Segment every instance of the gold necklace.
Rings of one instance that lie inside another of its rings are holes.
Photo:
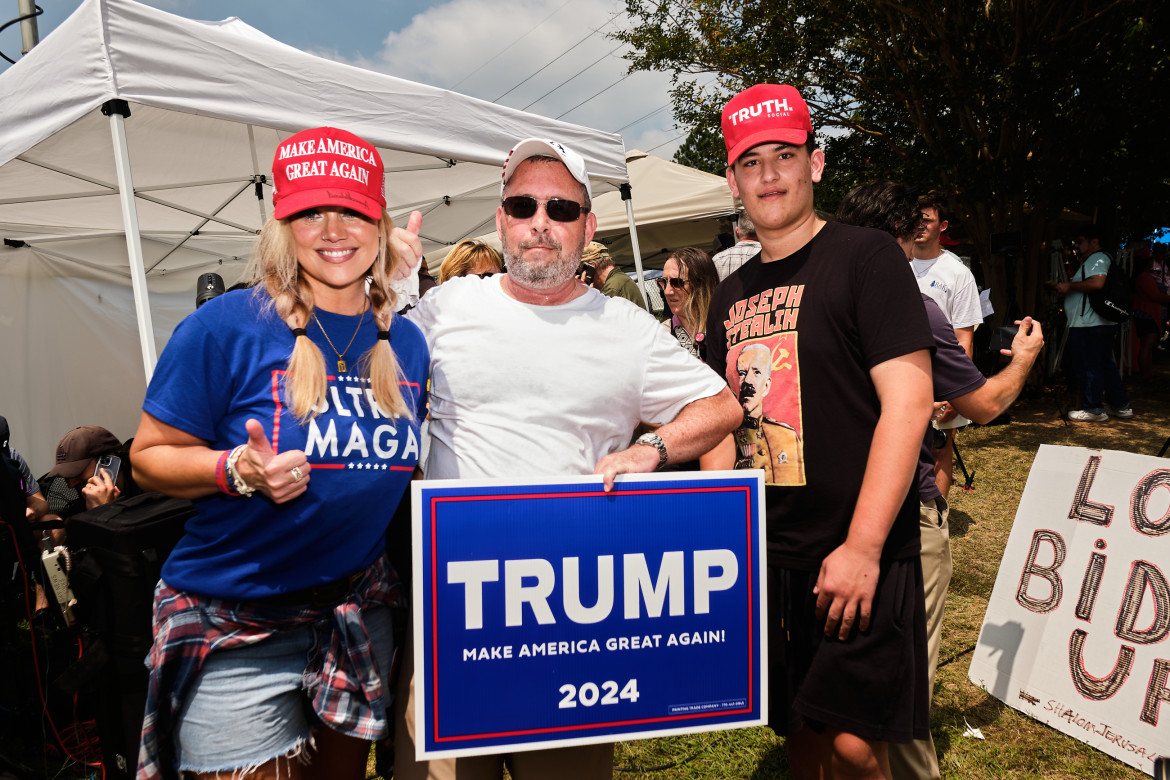
[[[364,319],[365,308],[363,308],[358,324],[349,342],[344,350],[339,352],[336,348],[314,312],[312,314],[314,320],[324,336],[327,342],[337,356],[337,369],[339,373],[345,373],[347,370],[347,365],[344,359],[344,356],[352,345]]]

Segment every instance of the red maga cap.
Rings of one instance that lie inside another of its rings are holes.
[[[798,91],[790,85],[759,84],[734,96],[725,106],[722,115],[722,128],[730,167],[746,150],[763,143],[803,144],[813,131],[808,107]]]
[[[274,187],[273,196],[274,218],[284,219],[306,209],[324,206],[337,206],[351,209],[373,220],[380,219],[385,204],[383,163],[376,149],[358,136],[338,128],[322,127],[299,132],[278,145],[273,162]]]

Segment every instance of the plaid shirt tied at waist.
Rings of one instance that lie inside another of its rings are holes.
[[[161,581],[156,589],[154,607],[154,643],[146,662],[150,675],[136,780],[170,780],[178,777],[172,738],[187,693],[210,653],[260,642],[280,631],[315,624],[317,643],[311,650],[304,675],[305,690],[317,715],[336,731],[364,740],[379,740],[389,733],[389,719],[384,700],[384,685],[361,613],[362,609],[397,606],[404,595],[396,575],[383,555],[362,574],[343,602],[329,608],[279,606],[256,601],[239,601],[208,598],[173,590]]]

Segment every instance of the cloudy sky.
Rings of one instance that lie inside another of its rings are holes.
[[[669,76],[639,72],[628,76],[617,43],[604,35],[628,24],[622,0],[341,0],[326,5],[318,0],[145,0],[147,4],[194,20],[219,20],[235,15],[273,38],[318,55],[590,127],[623,134],[627,149],[639,148],[669,159],[681,141],[669,107]],[[37,19],[42,39],[80,5],[81,0],[38,0],[45,13]],[[18,24],[0,33],[0,51],[15,59],[22,48]],[[0,23],[18,15],[18,0],[0,0]],[[0,59],[0,71],[9,64]]]

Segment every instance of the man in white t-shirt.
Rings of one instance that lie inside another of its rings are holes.
[[[912,267],[921,291],[936,301],[955,330],[957,339],[971,358],[973,354],[973,336],[975,328],[983,321],[978,288],[972,273],[958,257],[941,247],[941,237],[949,225],[943,199],[934,193],[920,197],[919,204],[923,214],[923,224],[914,240]]]
[[[941,237],[949,225],[945,202],[939,194],[931,193],[918,198],[923,217],[922,225],[914,239],[912,267],[921,291],[933,299],[939,306],[954,330],[957,340],[969,357],[973,357],[973,337],[975,328],[983,321],[978,288],[972,273],[958,257],[941,247]],[[948,428],[945,445],[935,452],[935,474],[936,484],[943,497],[947,497],[953,480],[954,460],[954,431],[970,422],[965,418],[957,416],[938,427]]]
[[[575,279],[582,252],[597,227],[584,159],[558,142],[527,138],[511,150],[503,170],[502,203],[495,217],[508,273],[482,279],[469,276],[450,280],[429,293],[407,316],[423,330],[431,350],[430,450],[424,472],[427,478],[503,477],[520,479],[544,475],[602,474],[607,491],[618,474],[651,472],[668,463],[694,460],[720,442],[741,423],[742,411],[723,379],[688,353],[649,313],[623,298],[609,298]],[[501,777],[505,763],[512,778],[612,778],[612,745],[595,745],[426,762],[415,762],[412,691],[408,683],[399,688],[395,777],[404,780],[419,778]],[[406,231],[395,231],[396,251],[422,255],[417,235],[422,219],[413,215]],[[640,421],[660,426],[629,444]],[[403,681],[412,674],[409,650]]]

